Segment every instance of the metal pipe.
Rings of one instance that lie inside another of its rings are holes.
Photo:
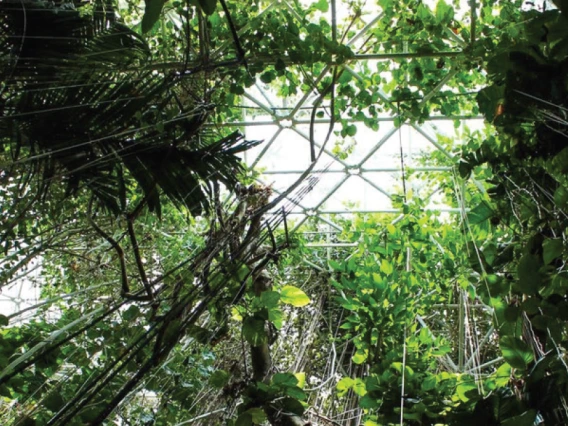
[[[360,168],[361,172],[362,173],[396,172],[400,172],[400,168],[385,167],[381,168]],[[264,174],[269,175],[286,174],[300,174],[304,172],[303,170],[266,170],[261,173]],[[441,167],[415,167],[411,169],[414,171],[420,172],[439,171],[451,171],[452,167]],[[315,170],[311,173],[332,174],[347,174],[346,169],[334,170],[323,170]]]
[[[375,210],[371,209],[349,210],[326,210],[316,211],[310,216],[314,217],[320,214],[376,214],[380,213],[391,214],[396,214],[401,212],[401,209],[393,209],[377,209]],[[422,211],[442,212],[449,213],[459,213],[462,211],[458,208],[426,208]],[[292,215],[306,215],[306,211],[292,211],[287,214]],[[312,210],[311,208],[306,210]]]
[[[268,126],[272,125],[277,126],[277,122],[273,120],[259,120],[255,121],[241,121],[221,123],[207,123],[203,125],[206,127],[237,127]],[[485,117],[477,116],[458,115],[460,116],[431,116],[427,118],[427,121],[444,121],[467,120],[483,120]],[[396,117],[392,116],[390,117],[376,117],[372,119],[377,122],[392,122]],[[311,124],[311,120],[305,119],[292,119],[292,124],[307,125]],[[332,120],[323,118],[325,119],[315,119],[313,124],[329,124]],[[351,123],[365,121],[362,119],[355,119],[348,116],[345,120]],[[302,109],[312,109],[312,107],[303,108]],[[259,109],[264,109],[259,107]]]
[[[500,362],[504,360],[504,358],[503,357],[499,357],[491,361],[485,363],[479,366],[464,371],[464,373],[470,373],[476,370],[479,370],[483,368],[488,367],[495,364]]]

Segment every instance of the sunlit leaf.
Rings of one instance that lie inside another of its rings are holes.
[[[310,303],[309,297],[300,289],[294,286],[284,286],[280,292],[280,296],[283,303],[289,304],[296,307],[302,307]]]

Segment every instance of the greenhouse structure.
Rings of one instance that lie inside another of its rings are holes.
[[[112,425],[129,426],[360,426],[404,425],[568,426],[568,133],[568,2],[564,0],[249,0],[0,0],[0,424],[12,426]]]

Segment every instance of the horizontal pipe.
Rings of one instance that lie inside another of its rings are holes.
[[[243,121],[220,123],[206,123],[205,127],[246,127],[278,125],[278,120],[281,118],[279,117],[274,120]],[[433,116],[426,118],[426,121],[444,121],[467,120],[483,120],[484,118],[480,116],[474,116],[462,115],[460,116],[454,116],[450,117],[442,116]],[[311,120],[305,119],[298,120],[292,119],[292,125],[306,125],[311,124]],[[379,122],[392,122],[397,117],[393,116],[394,117],[381,117],[373,118],[374,121]],[[328,124],[332,121],[325,119],[318,119],[314,120],[314,124]],[[365,121],[362,119],[346,118],[346,121],[352,123]],[[259,107],[253,107],[256,109],[263,109]],[[306,109],[312,109],[312,106]]]
[[[401,168],[392,168],[386,167],[384,168],[360,168],[361,173],[370,172],[401,172]],[[262,174],[268,175],[283,174],[302,174],[305,170],[270,170],[268,171],[262,171]],[[415,167],[417,168],[407,167],[413,171],[421,171],[425,172],[434,171],[448,171],[452,170],[452,167]],[[323,174],[336,173],[340,173],[351,174],[343,168],[338,170],[315,170],[311,173],[319,173]]]
[[[326,214],[376,214],[380,213],[393,214],[397,214],[401,212],[401,209],[378,209],[374,210],[370,209],[352,210],[323,210],[315,212],[307,210],[310,212],[302,211],[292,211],[286,214],[291,215],[307,215],[312,217],[317,215]],[[436,211],[450,213],[461,213],[462,210],[459,208],[427,208],[423,211]]]

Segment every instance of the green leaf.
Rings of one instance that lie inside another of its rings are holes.
[[[525,342],[518,338],[513,336],[503,336],[500,340],[500,347],[504,358],[508,364],[512,367],[520,369],[526,369],[527,365],[533,360],[533,354],[531,350]]]
[[[270,322],[274,325],[276,329],[280,329],[282,327],[283,323],[284,315],[280,308],[272,308],[268,310],[268,318]]]
[[[54,412],[57,412],[65,403],[63,399],[59,393],[57,392],[51,392],[44,398],[43,403],[43,405],[50,410]]]
[[[294,398],[287,397],[279,401],[284,411],[286,411],[290,412],[299,416],[303,416],[305,409],[301,402]]]
[[[518,272],[518,278],[516,285],[519,290],[526,294],[536,294],[541,284],[541,276],[539,272],[541,265],[539,260],[536,256],[529,254],[525,254],[519,261],[517,270]]]
[[[294,286],[284,286],[280,292],[280,296],[283,303],[289,304],[296,307],[302,307],[310,303],[309,297],[300,289]]]
[[[298,380],[293,374],[289,373],[276,373],[272,378],[271,383],[276,386],[287,387],[293,387],[297,386],[298,382]]]
[[[385,259],[384,258],[381,262],[380,269],[383,273],[387,275],[391,275],[392,274],[394,269],[392,263]]]
[[[373,398],[370,394],[366,394],[365,396],[361,398],[359,404],[361,408],[369,409],[373,409],[378,408],[381,406],[381,401],[376,398]],[[378,426],[378,424],[374,422],[367,421],[366,423],[365,421],[365,426],[372,424]]]
[[[355,364],[361,364],[367,360],[368,356],[368,350],[364,349],[358,349],[354,355],[353,355],[352,359]]]
[[[336,271],[340,271],[340,272],[344,271],[344,267],[343,264],[333,260],[329,260],[328,263],[331,268]]]
[[[298,400],[304,400],[308,397],[307,396],[299,387],[296,386],[292,387],[287,387],[285,391],[285,394],[289,396]]]
[[[259,408],[251,408],[244,412],[250,414],[251,418],[253,424],[261,424],[267,421],[267,417],[263,409]]]
[[[272,82],[276,77],[276,75],[272,72],[270,71],[268,71],[261,74],[260,79],[263,83],[268,84]]]
[[[124,311],[122,315],[124,320],[127,321],[131,321],[138,317],[140,313],[140,308],[136,305],[131,305],[128,309]]]
[[[439,0],[436,6],[436,19],[438,23],[443,24],[447,24],[452,20],[454,16],[454,12],[453,7],[449,5],[443,0]]]
[[[277,306],[279,301],[280,301],[280,293],[276,291],[265,291],[261,294],[260,298],[262,305],[268,309],[269,309],[273,308]]]
[[[365,383],[361,379],[357,378],[355,380],[352,388],[355,394],[356,394],[360,397],[364,397],[367,392],[365,387]]]
[[[0,314],[0,326],[7,326],[9,324],[9,320],[7,316]]]
[[[199,5],[201,9],[204,13],[208,15],[212,15],[215,11],[217,2],[217,0],[198,0]]]
[[[543,256],[544,264],[546,265],[550,264],[553,260],[562,256],[563,250],[563,243],[561,239],[547,239],[543,244]]]
[[[511,366],[507,363],[505,363],[499,367],[495,373],[495,380],[496,386],[501,387],[507,386],[510,380],[511,374]]]
[[[265,329],[265,321],[254,317],[249,316],[244,319],[242,329],[243,336],[247,342],[253,346],[259,346],[267,341],[267,337]]]
[[[327,0],[319,0],[311,6],[324,13],[328,12],[329,8],[329,5]]]
[[[484,115],[488,122],[492,122],[496,117],[498,109],[498,105],[502,105],[504,102],[505,92],[504,86],[499,86],[494,84],[479,91],[476,97],[479,107],[480,112]]]
[[[471,210],[468,214],[468,221],[472,224],[478,224],[483,222],[492,217],[494,213],[490,205],[486,201],[482,201],[481,203]]]
[[[351,124],[346,127],[346,133],[347,135],[352,137],[356,135],[357,131],[357,127],[355,125]]]
[[[297,372],[299,373],[294,373],[294,375],[298,381],[297,386],[302,389],[304,388],[306,381],[306,374],[303,372]]]
[[[468,375],[462,377],[463,380],[459,382],[456,388],[456,393],[462,402],[466,402],[478,396],[478,390],[477,385],[474,379],[470,376],[466,376]]]
[[[338,396],[340,397],[345,396],[347,392],[351,389],[355,382],[354,380],[348,377],[344,377],[337,383],[336,388],[338,392]]]
[[[159,20],[161,12],[165,3],[163,0],[145,0],[145,10],[141,24],[142,33],[146,33],[151,30],[155,23]]]
[[[427,391],[434,390],[437,384],[436,376],[432,375],[430,375],[425,378],[422,382],[421,386],[422,390]]]
[[[215,388],[220,389],[224,387],[229,381],[230,376],[229,375],[226,371],[222,370],[217,370],[210,376],[209,381],[209,383]]]
[[[250,413],[247,412],[241,413],[235,422],[235,426],[252,426],[253,424],[252,417]]]

